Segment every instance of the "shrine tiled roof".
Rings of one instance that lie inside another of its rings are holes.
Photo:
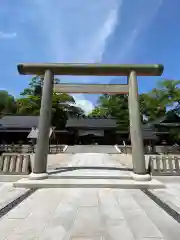
[[[109,117],[81,117],[77,118],[72,118],[68,119],[66,124],[66,128],[98,128],[102,129],[107,128],[116,128],[117,126],[116,119]]]

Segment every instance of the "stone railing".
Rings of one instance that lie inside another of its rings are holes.
[[[49,154],[55,154],[64,152],[66,150],[66,146],[68,145],[50,145],[49,148]]]
[[[180,154],[180,146],[170,146],[166,145],[168,146],[155,146],[155,152],[161,154],[172,154],[170,153],[175,154]]]
[[[0,174],[23,174],[25,175],[30,173],[31,171],[31,162],[30,155],[16,154],[2,154],[0,157]]]
[[[13,144],[1,144],[0,147],[0,152],[3,153],[33,153],[34,151],[34,147],[33,145],[29,145]]]
[[[149,172],[153,175],[160,176],[173,176],[180,175],[180,157],[176,156],[149,156]]]
[[[0,153],[34,153],[35,151],[35,147],[37,146],[29,145],[17,145],[19,144],[13,145],[9,145],[3,144],[5,145],[0,145]],[[49,148],[49,153],[52,154],[64,152],[65,146],[67,145],[50,145]]]
[[[180,147],[178,146],[154,146],[151,150],[150,152],[147,145],[146,147],[145,145],[144,149],[144,153],[147,154],[180,154]],[[127,146],[122,145],[118,145],[119,150],[120,148],[121,153],[127,154],[131,154],[132,152],[132,146],[130,145],[125,145]]]

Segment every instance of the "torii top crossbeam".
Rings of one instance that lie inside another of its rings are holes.
[[[19,64],[18,66],[18,70],[20,74],[29,75],[43,75],[47,69],[52,71],[54,75],[76,75],[83,76],[81,75],[98,76],[129,76],[130,72],[135,71],[136,75],[143,76],[160,76],[163,72],[163,65],[159,64],[81,64],[61,63],[27,63],[23,64]]]

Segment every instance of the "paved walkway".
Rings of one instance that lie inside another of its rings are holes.
[[[115,145],[74,145],[72,146],[68,146],[67,150],[65,151],[68,153],[107,153],[111,154],[111,153],[113,154],[118,153],[118,152],[114,146]]]
[[[37,191],[27,199],[0,220],[0,240],[33,240],[37,239],[44,240],[62,240],[75,239],[83,240],[98,239],[117,240],[121,239],[126,240],[151,240],[165,239],[168,240],[179,240],[180,232],[180,225],[168,215],[139,190],[85,189],[42,189]]]
[[[64,167],[65,166],[72,166],[79,167],[77,166],[94,167],[112,167],[116,168],[121,167],[125,168],[126,167],[121,164],[120,163],[117,158],[113,158],[108,155],[110,154],[102,153],[76,153],[78,154],[71,155],[68,162],[63,162]],[[59,161],[59,165],[63,164],[60,162]],[[121,158],[120,154],[119,157]]]
[[[166,184],[166,188],[164,189],[155,189],[149,191],[151,192],[170,207],[173,209],[180,215],[180,178],[179,176],[173,177],[174,176],[170,176],[166,177],[155,177],[158,179],[165,184]]]
[[[78,153],[67,157],[70,161],[63,161],[58,163],[58,159],[53,163],[49,169],[50,174],[55,173],[57,174],[55,175],[66,176],[102,176],[107,177],[114,176],[116,177],[127,174],[126,168],[128,168],[120,163],[118,158],[115,158],[109,156],[109,154],[97,153]],[[121,158],[120,154],[119,158]]]
[[[6,183],[2,182],[4,183],[0,183],[0,209],[4,208],[6,206],[17,198],[21,196],[27,192],[28,192],[28,189],[22,189],[14,188],[12,185],[12,183]]]
[[[140,190],[104,189],[39,189],[25,200],[0,219],[0,240],[7,240],[69,240],[117,240],[121,239],[126,240],[179,240],[180,232],[180,224],[178,223],[157,205]],[[86,153],[84,154],[76,154],[72,156],[67,165],[70,167],[84,166],[89,167],[96,166],[101,167],[123,167],[117,160],[106,154],[91,153],[91,154]]]

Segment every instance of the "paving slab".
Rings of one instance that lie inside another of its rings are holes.
[[[60,239],[64,240],[79,239],[105,239],[112,240],[116,239],[131,240],[164,240],[179,240],[180,229],[180,225],[142,192],[138,190],[90,189],[82,189],[40,189],[6,215],[0,221],[0,239],[5,240],[17,240],[30,239],[47,240]]]
[[[114,154],[118,153],[118,152],[114,145],[75,145],[71,146],[67,146],[69,147],[67,148],[66,153],[103,153]]]
[[[16,239],[14,240],[23,239],[35,239],[42,231],[45,227],[46,223],[51,215],[52,214],[53,214],[59,203],[61,199],[62,192],[60,191],[55,191],[51,190],[51,194],[49,194],[49,191],[45,190],[44,191],[39,190],[39,191],[34,193],[30,198],[25,200],[24,202],[13,209],[13,211],[8,214],[1,219],[0,224],[6,219],[18,219],[16,220],[22,219],[21,223],[10,233],[7,239]],[[23,213],[24,211],[24,215],[23,217]]]
[[[144,193],[138,189],[126,189],[102,188],[98,188],[94,186],[94,188],[78,188],[76,185],[76,188],[47,188],[37,189],[34,193],[5,215],[0,220],[0,240],[52,240],[56,239],[65,240],[114,240],[118,239],[129,240],[179,240],[180,232],[180,225]],[[68,166],[86,166],[90,167],[95,166],[102,167],[123,167],[117,160],[113,160],[108,154],[92,153],[85,153],[83,154],[76,154],[69,159]],[[102,180],[101,185],[105,180],[109,183],[117,183],[118,179],[94,179],[95,182]],[[92,183],[93,179],[83,179],[85,181]],[[70,179],[60,179],[60,181],[73,181]],[[47,181],[58,181],[58,179],[47,179]],[[82,179],[72,179],[76,181],[82,182]],[[178,192],[180,189],[177,185],[177,193]],[[95,170],[90,170],[91,174]],[[79,172],[77,175],[82,176]],[[82,175],[86,175],[84,171]],[[98,175],[100,170],[98,169]],[[81,172],[80,168],[78,171]]]
[[[163,237],[160,231],[148,217],[144,211],[142,209],[137,203],[134,198],[132,194],[133,192],[132,190],[130,191],[127,190],[127,192],[118,191],[114,191],[116,197],[117,197],[119,205],[121,206],[122,210],[124,216],[127,221],[128,225],[133,233],[135,237],[135,239],[152,238],[163,238]],[[139,196],[139,191],[138,194]]]
[[[127,154],[121,153],[123,154],[110,154],[113,159],[115,159],[121,164],[125,167],[131,168],[133,169],[132,154]],[[146,169],[148,169],[149,161],[149,155],[145,155],[145,163]]]
[[[99,211],[98,207],[94,206],[90,207],[79,207],[78,209],[78,213],[73,226],[71,230],[71,235],[75,236],[79,236],[83,235],[88,236],[92,236],[101,235],[103,231],[103,225],[102,221],[101,216],[99,213]]]
[[[139,191],[138,193],[134,191],[132,194],[133,197],[135,201],[136,201],[140,208],[142,208],[145,213],[153,223],[159,230],[163,236],[163,239],[174,240],[178,240],[180,235],[180,224],[176,221],[160,207],[153,201],[144,194],[143,192]]]
[[[24,194],[28,191],[28,189],[20,188],[14,188],[12,183],[2,183],[0,186],[0,210],[2,209],[9,204]]]
[[[172,184],[171,179],[169,184],[167,180],[166,181],[166,187],[165,189],[157,190],[153,189],[155,190],[150,190],[151,193],[158,198],[164,203],[166,204],[171,208],[176,211],[179,215],[180,217],[180,187],[179,185],[180,183],[178,178],[177,181],[173,183]],[[166,178],[168,178],[167,176]]]
[[[47,170],[49,171],[56,168],[57,167],[67,167],[70,162],[71,162],[72,158],[72,154],[69,154],[60,153],[56,154],[49,154],[48,157],[47,166]]]

